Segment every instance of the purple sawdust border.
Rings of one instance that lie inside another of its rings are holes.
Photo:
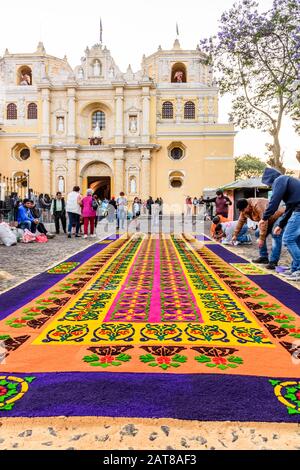
[[[16,402],[11,411],[0,411],[0,417],[39,417],[62,416],[94,416],[142,418],[168,418],[204,421],[274,422],[300,422],[300,414],[289,415],[286,407],[278,401],[274,393],[274,389],[267,377],[261,377],[218,374],[197,374],[185,375],[181,374],[107,373],[96,373],[71,372],[67,373],[30,373],[26,375],[36,377],[21,400]],[[6,375],[27,377],[23,374],[10,374]],[[278,380],[286,382],[287,378]]]
[[[50,274],[46,271],[44,272],[1,294],[0,295],[0,320],[5,318],[9,315],[37,297],[70,274],[71,273],[59,274]],[[85,262],[108,246],[110,244],[105,244],[101,245],[101,240],[78,253],[63,261],[64,262],[80,262],[80,265],[75,269],[78,269]],[[112,240],[111,238],[107,238],[104,240]],[[76,272],[76,270],[71,272]]]
[[[267,275],[246,275],[249,279],[255,283],[270,295],[278,300],[297,314],[300,315],[300,291],[294,287],[275,276],[271,274]],[[250,262],[241,257],[236,255],[220,245],[206,245],[207,248],[228,263],[248,263]]]

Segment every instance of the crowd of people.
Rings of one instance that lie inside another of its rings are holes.
[[[187,196],[185,201],[186,207],[186,216],[196,216],[200,214],[201,208],[205,209],[203,214],[204,220],[211,220],[213,216],[213,210],[215,206],[217,213],[225,216],[226,218],[228,215],[228,207],[233,204],[230,199],[226,196],[224,194],[222,190],[218,190],[215,197],[211,198],[206,198],[202,195],[200,198]]]
[[[292,260],[291,266],[282,274],[290,280],[300,282],[300,180],[280,173],[272,168],[266,168],[261,181],[273,190],[270,201],[266,198],[257,198],[239,199],[236,203],[239,214],[238,220],[230,220],[228,211],[233,202],[219,189],[214,198],[192,198],[188,196],[185,200],[187,216],[198,215],[200,206],[205,207],[203,218],[211,220],[211,238],[224,244],[252,244],[251,230],[254,230],[257,239],[259,256],[252,261],[263,265],[270,270],[275,270],[280,260],[283,244],[287,248]],[[20,201],[15,193],[11,195],[13,214],[9,224],[4,222],[0,223],[0,241],[9,246],[20,240],[45,242],[55,236],[46,229],[43,216],[46,210],[54,221],[56,235],[62,230],[69,237],[95,237],[95,230],[99,221],[105,218],[107,224],[115,224],[116,229],[125,230],[127,219],[134,220],[136,230],[140,230],[140,215],[150,216],[155,225],[163,214],[163,198],[153,199],[150,195],[146,202],[135,196],[130,209],[127,196],[122,192],[115,198],[99,200],[98,194],[94,194],[92,189],[88,189],[83,197],[78,186],[74,186],[64,199],[62,192],[57,192],[54,198],[42,194],[35,198],[28,197]],[[272,238],[271,248],[269,253],[267,239]],[[212,213],[211,207],[215,207],[215,214]]]
[[[157,217],[162,216],[163,201],[161,197],[155,200],[150,196],[144,203],[140,198],[135,197],[130,208],[128,205],[128,200],[123,191],[117,198],[113,197],[109,199],[105,198],[102,200],[89,188],[84,196],[80,192],[79,186],[74,186],[72,191],[67,194],[66,199],[59,190],[53,198],[46,194],[41,194],[37,197],[33,196],[21,200],[16,193],[12,193],[10,198],[8,223],[4,222],[0,223],[0,241],[8,246],[12,245],[19,241],[37,241],[44,242],[56,236],[46,229],[43,218],[50,222],[54,221],[56,235],[60,235],[60,229],[71,239],[73,234],[76,238],[83,236],[83,238],[96,237],[95,231],[99,222],[105,218],[108,224],[115,224],[117,230],[125,230],[127,219],[135,221],[136,230],[140,230],[140,224],[138,219],[142,214]],[[9,232],[13,232],[13,237],[9,236]]]
[[[281,274],[289,281],[300,281],[300,180],[290,176],[284,175],[272,168],[266,168],[261,181],[273,190],[270,201],[265,198],[257,198],[239,199],[236,206],[239,211],[239,220],[233,221],[228,219],[228,202],[216,200],[216,213],[212,220],[211,235],[214,239],[223,243],[235,245],[253,243],[249,230],[254,229],[258,244],[259,256],[253,260],[254,263],[263,264],[268,270],[276,270],[281,257],[282,245],[286,247],[291,257],[291,266]],[[267,243],[268,237],[272,238],[271,250],[269,254]],[[223,198],[220,194],[215,197]]]

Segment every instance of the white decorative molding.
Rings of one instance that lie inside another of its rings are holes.
[[[216,161],[221,160],[235,160],[235,158],[233,157],[221,157],[215,156],[211,156],[209,157],[205,157],[205,160],[218,160]]]

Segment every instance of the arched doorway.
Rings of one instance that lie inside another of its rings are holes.
[[[110,199],[112,191],[112,171],[110,167],[106,164],[102,162],[92,162],[84,166],[80,175],[82,179],[82,188],[84,192],[89,188],[93,189],[94,193],[102,200],[105,198]]]
[[[106,176],[98,177],[90,176],[92,177],[87,177],[87,187],[93,189],[94,193],[98,195],[98,196],[101,200],[105,199],[109,199],[110,201],[111,195],[111,178]]]

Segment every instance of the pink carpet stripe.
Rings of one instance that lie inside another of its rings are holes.
[[[107,322],[112,321],[112,318],[111,318],[113,314],[115,308],[127,285],[127,282],[131,275],[135,267],[135,261],[141,250],[143,245],[145,242],[145,240],[143,240],[138,249],[132,261],[132,264],[130,269],[127,275],[123,281],[122,286],[111,306],[107,313],[105,317],[104,322]],[[113,320],[114,321],[116,321],[117,320]]]
[[[152,293],[150,310],[149,315],[149,322],[161,322],[161,295],[160,262],[160,241],[158,237],[155,244],[155,250],[154,273],[154,279]]]

